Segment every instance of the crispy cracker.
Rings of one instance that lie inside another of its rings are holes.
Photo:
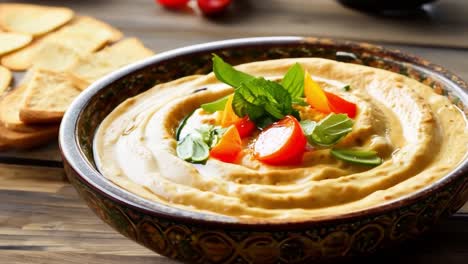
[[[4,55],[11,52],[19,49],[25,46],[31,42],[32,40],[32,36],[30,35],[23,34],[19,33],[1,32],[0,33],[0,56]]]
[[[8,69],[1,66],[0,67],[0,96],[8,88],[11,82],[12,78],[12,73]]]
[[[20,111],[19,116],[22,121],[29,124],[37,124],[59,122],[70,104],[79,94],[83,88],[80,83],[74,82],[67,73],[50,71],[42,69],[39,69],[35,71],[34,75],[28,85]]]
[[[37,53],[41,51],[44,45],[49,42],[58,43],[76,52],[77,54],[84,55],[88,54],[103,47],[106,43],[115,41],[122,37],[122,33],[121,32],[102,22],[90,17],[79,17],[71,23],[61,28],[55,32],[49,34],[35,41],[30,45],[18,51],[12,53],[3,57],[1,61],[4,66],[14,70],[25,70],[32,66]],[[60,53],[56,54],[59,58]]]
[[[0,125],[0,150],[15,149],[24,149],[31,148],[43,145],[56,138],[57,138],[59,127],[58,125],[54,125],[42,126],[38,130],[30,132],[20,132],[12,130]]]
[[[7,31],[28,34],[36,36],[42,35],[51,31],[63,25],[71,20],[75,14],[70,8],[43,6],[28,4],[22,4],[6,3],[4,4],[0,4],[0,26]]]
[[[90,83],[111,72],[121,67],[147,57],[151,56],[155,53],[148,49],[136,38],[127,38],[113,45],[95,53],[89,55],[78,60],[78,61],[74,66],[70,68],[69,72],[80,79],[88,81]]]
[[[77,52],[70,48],[59,43],[55,42],[48,41],[43,43],[34,57],[33,62],[33,67],[55,71],[63,71],[69,68],[73,65],[79,60],[80,56]]]

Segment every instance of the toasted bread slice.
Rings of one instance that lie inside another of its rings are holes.
[[[76,64],[70,68],[69,72],[80,79],[88,81],[90,83],[111,72],[121,67],[147,57],[151,56],[155,53],[148,49],[136,38],[127,38],[117,43],[102,50],[79,59]]]
[[[32,36],[30,35],[23,34],[17,33],[4,32],[0,32],[0,56],[4,55],[11,52],[19,49],[29,44],[32,40]]]
[[[0,96],[8,88],[11,82],[12,78],[12,73],[7,68],[0,66]]]
[[[79,60],[80,56],[76,51],[64,45],[57,42],[48,41],[43,43],[34,57],[33,63],[33,67],[55,71],[63,71],[69,68],[73,65]]]
[[[58,7],[42,6],[27,4],[3,3],[5,4],[0,4],[0,27],[11,32],[23,33],[37,36],[45,34],[63,25],[71,20],[75,13],[69,8]]]
[[[22,121],[28,124],[39,124],[59,122],[70,104],[79,94],[84,88],[81,86],[85,83],[78,83],[66,73],[61,72],[57,72],[41,69],[35,71],[34,75],[28,85],[21,105],[19,114],[21,121]]]
[[[104,23],[90,17],[79,17],[71,23],[54,32],[47,35],[35,41],[30,45],[20,50],[4,56],[1,61],[4,66],[17,71],[25,70],[31,67],[38,53],[42,50],[44,45],[49,42],[58,43],[72,50],[81,55],[85,55],[101,48],[107,43],[116,41],[122,37],[122,33],[119,31]],[[61,53],[57,53],[56,56],[60,57]]]
[[[39,146],[46,144],[52,140],[57,138],[59,127],[58,125],[44,126],[40,127],[38,130],[30,132],[20,132],[12,130],[0,125],[0,150],[15,149],[24,149],[31,148]]]

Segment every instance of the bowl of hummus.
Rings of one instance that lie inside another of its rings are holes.
[[[418,57],[364,43],[300,37],[268,37],[231,40],[198,45],[162,53],[113,73],[93,84],[71,105],[62,122],[59,139],[67,176],[80,195],[100,218],[126,236],[162,255],[190,263],[305,263],[348,256],[369,254],[423,234],[441,219],[454,213],[468,200],[468,106],[467,83],[441,67]]]

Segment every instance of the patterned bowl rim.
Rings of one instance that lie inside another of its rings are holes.
[[[468,105],[468,84],[460,78],[442,67],[413,55],[371,44],[351,41],[309,37],[289,36],[279,37],[259,37],[224,40],[189,46],[161,53],[123,68],[108,75],[95,82],[75,99],[63,118],[60,128],[59,137],[59,144],[63,160],[67,164],[75,171],[77,176],[89,187],[114,201],[142,211],[146,214],[185,223],[226,228],[243,228],[255,230],[268,230],[272,228],[276,230],[304,228],[313,225],[338,222],[340,223],[366,216],[377,216],[416,202],[437,192],[461,177],[468,175],[468,157],[447,175],[431,185],[416,192],[392,201],[366,209],[332,216],[324,216],[319,218],[286,220],[247,220],[226,216],[180,209],[145,199],[137,195],[127,191],[111,182],[96,170],[92,164],[88,161],[79,144],[77,133],[78,129],[77,125],[81,114],[93,97],[101,90],[125,76],[142,69],[161,62],[183,56],[228,48],[240,48],[266,45],[267,47],[313,43],[325,43],[337,47],[360,47],[375,53],[384,54],[397,59],[401,62],[410,63],[427,69],[454,84],[450,89],[455,91],[465,105]]]

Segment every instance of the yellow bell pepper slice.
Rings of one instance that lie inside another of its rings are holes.
[[[322,112],[326,113],[330,113],[331,111],[327,97],[325,93],[317,82],[314,81],[311,76],[307,71],[305,71],[304,82],[304,92],[306,99],[307,103],[314,108]]]
[[[223,127],[227,127],[239,121],[241,118],[236,115],[232,107],[233,97],[235,95],[230,95],[225,105],[225,107],[221,114],[221,126]]]

